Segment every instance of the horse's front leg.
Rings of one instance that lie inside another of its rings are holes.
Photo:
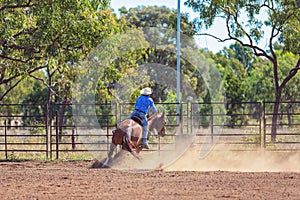
[[[109,152],[108,151],[108,156],[104,161],[102,165],[102,167],[103,167],[107,166],[108,162],[112,159],[113,151],[115,150],[116,146],[113,142],[112,144],[111,142]]]
[[[114,149],[115,151],[116,145],[113,143],[110,144],[110,149],[108,154],[108,158],[111,159],[113,154]]]

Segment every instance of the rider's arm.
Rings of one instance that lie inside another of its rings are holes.
[[[152,99],[148,99],[150,100],[150,107],[149,108],[152,112],[153,113],[159,112],[158,111]]]

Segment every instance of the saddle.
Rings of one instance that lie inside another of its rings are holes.
[[[143,126],[142,120],[143,121],[140,117],[136,116],[133,116],[130,118],[141,126]]]

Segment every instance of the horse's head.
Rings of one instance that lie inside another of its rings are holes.
[[[154,129],[158,132],[158,135],[164,137],[166,134],[166,127],[165,129],[166,121],[166,117],[165,112],[159,112],[150,117],[151,124],[150,129],[150,131]]]

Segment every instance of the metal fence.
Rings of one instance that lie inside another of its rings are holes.
[[[0,159],[30,159],[34,158],[45,159],[88,159],[100,154],[106,154],[111,140],[111,132],[122,120],[126,119],[133,108],[133,104],[127,103],[117,104],[73,105],[53,104],[49,106],[40,104],[0,104]],[[167,121],[167,135],[164,139],[154,136],[150,138],[151,151],[161,151],[161,146],[165,144],[172,144],[179,135],[191,134],[196,136],[195,145],[215,144],[217,150],[244,151],[262,149],[268,151],[300,151],[300,121],[299,102],[281,102],[276,126],[277,136],[275,141],[271,141],[271,131],[274,102],[241,102],[227,103],[165,103],[157,104],[158,109],[166,111]],[[180,106],[180,114],[176,113],[176,106]]]

